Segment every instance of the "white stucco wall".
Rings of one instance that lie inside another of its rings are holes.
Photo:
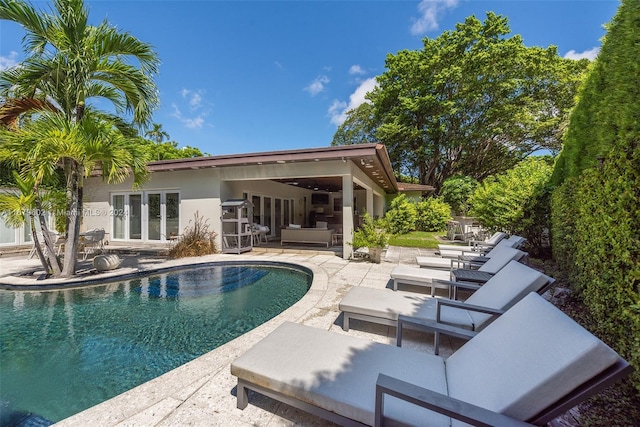
[[[300,162],[296,163],[240,166],[159,172],[152,173],[150,180],[137,190],[132,189],[132,179],[120,184],[106,184],[99,178],[90,178],[85,181],[84,192],[84,212],[82,230],[94,228],[103,228],[113,236],[111,209],[111,198],[114,193],[136,193],[143,194],[143,203],[146,203],[146,194],[156,192],[180,192],[180,233],[184,230],[194,218],[196,212],[207,221],[211,229],[218,234],[218,248],[221,243],[220,205],[222,201],[233,198],[239,198],[245,193],[281,198],[295,199],[295,223],[305,224],[307,212],[304,208],[304,197],[307,197],[307,210],[313,209],[310,190],[271,181],[277,179],[329,176],[342,177],[344,182],[356,183],[365,189],[356,191],[345,191],[346,195],[355,196],[359,215],[365,210],[376,216],[384,215],[385,203],[385,192],[361,170],[351,162],[338,161]],[[357,215],[353,221],[344,217],[344,241],[345,257],[350,256],[350,238],[353,225],[357,225]],[[353,200],[343,200],[345,208],[340,217],[354,214]],[[333,197],[343,197],[343,194],[331,194],[327,213],[333,214]],[[147,226],[143,211],[143,229]]]

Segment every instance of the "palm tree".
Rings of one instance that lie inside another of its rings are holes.
[[[169,135],[166,131],[162,130],[162,125],[157,123],[152,124],[152,129],[148,130],[145,134],[145,136],[157,143],[158,148],[164,139],[169,139]],[[160,160],[160,150],[158,149],[158,156],[158,160]]]
[[[89,123],[83,119],[90,98],[99,97],[110,100],[118,114],[130,114],[134,124],[144,126],[149,124],[153,110],[158,104],[157,89],[152,77],[158,70],[159,61],[151,46],[126,33],[119,32],[105,21],[95,27],[88,24],[88,12],[82,0],[54,0],[52,13],[39,12],[31,4],[21,0],[0,0],[0,19],[11,20],[21,25],[26,31],[24,46],[28,57],[19,65],[0,73],[0,97],[9,100],[29,99],[50,100],[61,113],[55,117],[69,134],[58,159],[63,168],[66,179],[68,222],[63,271],[62,276],[75,275],[77,246],[80,229],[80,216],[82,212],[82,177],[90,172],[87,167],[95,163],[87,160],[87,153],[91,153],[92,147],[80,147],[93,140],[81,135],[91,127],[103,127],[105,122]],[[107,162],[114,168],[126,168],[129,162],[114,158]],[[120,176],[122,172],[110,171],[111,176]],[[115,154],[124,155],[120,150]]]
[[[36,177],[32,175],[23,178],[13,170],[14,180],[17,191],[5,191],[0,194],[0,212],[10,226],[18,227],[26,222],[30,225],[34,247],[43,267],[47,273],[59,274],[62,268],[54,250],[54,245],[46,231],[46,226],[44,226],[42,235],[47,251],[42,250],[36,226],[35,218],[38,217],[41,227],[45,224],[43,212],[56,206],[60,195],[55,191],[51,191],[41,194],[39,190]]]

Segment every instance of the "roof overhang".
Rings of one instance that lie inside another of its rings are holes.
[[[387,193],[398,193],[398,185],[395,179],[386,147],[381,144],[369,143],[363,144],[302,149],[239,154],[156,161],[148,164],[149,170],[153,172],[224,167],[276,164],[286,165],[291,163],[331,161],[340,160],[345,162],[351,161]]]

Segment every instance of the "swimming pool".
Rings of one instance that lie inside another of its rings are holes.
[[[192,266],[122,281],[82,288],[53,291],[0,291],[0,425],[13,425],[21,419],[42,418],[44,423],[58,421],[119,394],[204,354],[264,323],[298,301],[309,289],[312,279],[311,272],[298,266],[278,264],[234,264],[226,263]]]

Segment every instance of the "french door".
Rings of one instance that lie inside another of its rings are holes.
[[[180,196],[178,192],[172,191],[148,191],[150,192],[134,193],[112,194],[112,239],[118,240],[166,241],[177,237],[180,233]]]

